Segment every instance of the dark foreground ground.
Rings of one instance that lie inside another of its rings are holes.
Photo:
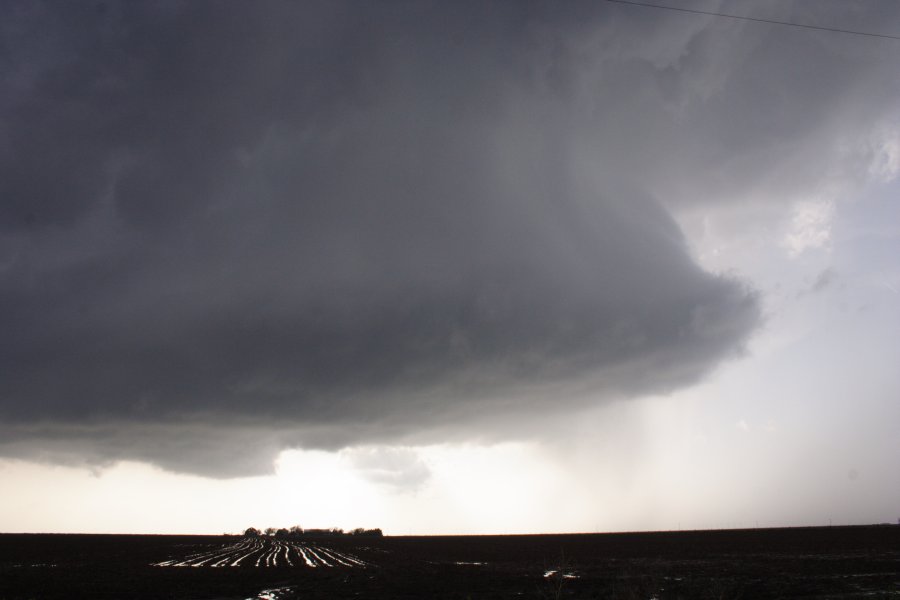
[[[726,531],[526,536],[343,538],[307,540],[278,554],[274,541],[253,542],[272,545],[273,558],[267,561],[263,549],[234,566],[229,566],[243,554],[242,538],[217,536],[0,535],[0,600],[33,598],[50,599],[264,598],[269,599],[411,599],[416,598],[467,599],[517,598],[522,599],[591,598],[659,600],[674,598],[728,599],[808,598],[831,599],[900,597],[900,526],[876,526]],[[361,563],[340,564],[328,557],[353,556]],[[304,553],[316,567],[302,560]]]

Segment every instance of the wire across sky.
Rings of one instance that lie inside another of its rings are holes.
[[[842,29],[796,23],[771,19],[767,19],[709,11],[641,2],[634,0],[604,0],[611,3],[632,5],[641,7],[659,9],[726,18],[796,27],[823,31],[889,39],[900,40],[900,36]]]

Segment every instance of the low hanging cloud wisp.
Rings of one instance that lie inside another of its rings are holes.
[[[670,391],[697,381],[724,359],[736,355],[759,321],[758,300],[743,284],[700,270],[660,196],[662,164],[654,146],[673,144],[674,106],[665,98],[669,67],[709,24],[660,28],[655,16],[629,16],[618,7],[558,10],[517,3],[457,6],[264,3],[241,5],[103,3],[102,7],[7,5],[2,34],[8,55],[2,65],[0,176],[0,454],[79,463],[137,459],[175,470],[222,477],[264,472],[281,449],[391,442],[415,432],[450,429],[478,436],[503,435],[503,415],[529,419],[595,402]],[[578,45],[577,40],[615,38],[623,31],[643,31],[661,42],[643,56]]]

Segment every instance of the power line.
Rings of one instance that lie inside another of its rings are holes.
[[[825,27],[752,17],[723,13],[663,5],[641,2],[634,0],[605,0],[606,2],[631,5],[649,8],[654,8],[696,14],[750,21],[762,23],[782,25],[817,30],[888,39],[900,40],[900,36],[857,31]]]

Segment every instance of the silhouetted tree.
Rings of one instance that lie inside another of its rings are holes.
[[[381,528],[370,529],[357,528],[350,533],[357,536],[380,537],[384,537]]]
[[[327,536],[343,536],[345,535],[383,537],[381,529],[372,529],[356,528],[346,532],[341,528],[317,529],[305,529],[298,525],[287,528],[281,528],[269,527],[262,531],[253,527],[247,528],[242,535],[250,537],[256,537],[264,535],[277,538]]]

